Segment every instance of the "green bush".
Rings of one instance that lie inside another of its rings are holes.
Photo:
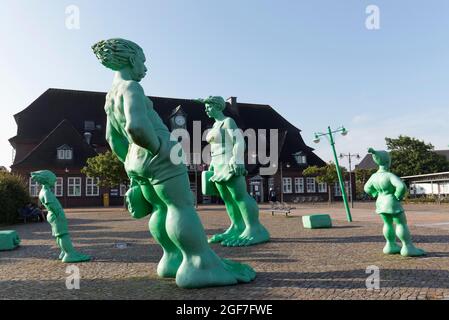
[[[16,222],[19,215],[18,210],[30,202],[30,199],[27,188],[27,185],[24,179],[19,176],[10,173],[4,172],[0,172],[0,224],[11,224]]]

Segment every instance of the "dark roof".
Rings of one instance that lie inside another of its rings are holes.
[[[435,154],[436,152],[437,154],[445,156],[448,161],[449,161],[449,150],[435,150]]]
[[[357,166],[356,164],[356,169],[375,169],[378,167],[374,162],[371,154],[367,154]],[[440,155],[444,155],[449,162],[449,150],[435,150],[434,152]]]
[[[105,137],[106,116],[104,110],[105,99],[106,93],[60,89],[48,89],[29,106],[14,116],[18,126],[17,135],[9,140],[14,147],[19,144],[39,144],[65,119],[77,133],[77,138],[83,138],[85,121],[94,121],[97,128],[91,131],[92,135],[91,143],[98,151],[103,149],[107,144]],[[281,156],[286,161],[293,161],[291,154],[301,151],[307,154],[310,165],[322,165],[326,163],[313,153],[313,149],[309,147],[304,143],[299,130],[268,105],[241,103],[232,104],[228,102],[225,114],[234,118],[238,126],[243,130],[248,128],[261,129],[267,129],[267,136],[269,136],[269,129],[279,129],[279,136],[286,132],[285,143],[280,145]],[[181,99],[150,96],[156,110],[165,123],[169,127],[169,120],[178,107],[188,115],[187,128],[189,132],[193,132],[193,121],[200,121],[202,130],[212,127],[213,121],[205,114],[203,105],[191,99]],[[15,159],[14,166],[25,160],[28,156],[21,159]]]
[[[54,168],[74,167],[79,168],[83,167],[85,164],[87,159],[96,155],[97,155],[96,151],[90,146],[68,120],[63,120],[60,124],[55,127],[41,142],[22,159],[14,163],[11,167],[14,168],[24,167],[29,168],[29,167],[45,169],[49,167]],[[72,148],[73,152],[73,160],[57,160],[57,150],[61,145],[61,140],[63,140],[64,144]]]

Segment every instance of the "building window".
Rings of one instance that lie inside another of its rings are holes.
[[[304,178],[295,178],[295,193],[304,193]]]
[[[294,156],[294,157],[298,165],[306,165],[307,163],[307,156],[301,151],[292,155]]]
[[[31,197],[38,197],[39,195],[39,193],[42,187],[41,185],[30,178],[29,181],[29,193]]]
[[[84,121],[84,130],[87,131],[94,131],[96,129],[95,122],[93,121]]]
[[[72,160],[73,158],[73,149],[66,145],[63,145],[57,149],[57,156],[58,160]]]
[[[340,187],[339,183],[335,183],[334,190],[334,195],[337,196],[342,196],[341,188]],[[347,195],[348,195],[349,187],[349,182],[347,181],[345,181],[345,190]]]
[[[271,189],[274,190],[274,178],[269,178],[268,181],[268,189],[271,190]]]
[[[318,192],[321,193],[327,193],[327,183],[323,182],[319,183],[318,184]]]
[[[127,185],[124,184],[120,184],[120,196],[123,197],[124,197],[128,189]]]
[[[286,194],[292,193],[292,178],[283,178],[283,193],[288,193]]]
[[[62,197],[63,195],[63,178],[61,177],[57,177],[57,179],[54,188],[51,189],[53,193],[54,193],[56,197]]]
[[[86,180],[86,196],[99,196],[99,186],[98,188],[99,179],[97,178],[93,178],[87,177]]]
[[[79,177],[69,177],[68,180],[68,196],[71,197],[80,197],[81,195],[81,178]]]
[[[309,193],[315,193],[316,191],[316,179],[314,178],[308,178],[306,179],[307,191]]]

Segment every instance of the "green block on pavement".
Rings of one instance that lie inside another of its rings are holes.
[[[332,222],[331,217],[327,214],[317,214],[315,215],[303,216],[302,218],[303,226],[304,228],[311,229],[328,228],[332,228]]]
[[[10,230],[6,231],[0,231],[0,251],[7,250],[12,250],[16,248],[20,243],[20,239],[16,231]]]

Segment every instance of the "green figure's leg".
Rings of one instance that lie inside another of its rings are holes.
[[[149,229],[156,241],[163,249],[163,255],[157,267],[157,272],[160,277],[169,278],[175,278],[178,269],[182,261],[182,253],[170,239],[167,233],[166,228],[167,207],[159,198],[151,184],[141,185],[142,192],[146,200],[154,206],[155,210],[153,212],[149,221]]]
[[[72,263],[90,261],[91,257],[87,255],[82,254],[76,251],[73,246],[69,235],[67,234],[66,234],[59,237],[57,237],[57,240],[59,245],[65,253],[64,258],[63,256],[62,262],[67,263]]]
[[[225,240],[233,239],[237,239],[240,235],[245,229],[245,224],[241,213],[239,208],[236,203],[233,199],[231,194],[228,190],[226,186],[223,184],[216,183],[216,186],[219,192],[221,197],[225,204],[227,212],[231,221],[231,226],[225,232],[221,234],[217,234],[213,236],[209,239],[209,243],[219,243]]]
[[[61,246],[59,242],[59,238],[55,238],[56,242],[58,246],[61,250],[60,254],[58,258],[58,260],[62,260],[64,258],[65,254],[65,253]]]
[[[255,273],[253,269],[246,265],[226,260],[222,260],[211,249],[208,244],[206,234],[197,213],[194,208],[194,204],[190,192],[186,192],[190,189],[187,173],[168,180],[161,184],[154,186],[155,190],[159,197],[167,206],[167,232],[170,238],[182,252],[183,260],[178,270],[176,277],[176,282],[178,286],[185,288],[196,288],[236,284],[239,282],[249,282],[255,278]]]
[[[247,191],[245,178],[242,176],[234,176],[226,183],[227,187],[231,194],[233,199],[239,208],[246,226],[245,229],[238,239],[231,239],[227,241],[225,240],[222,244],[226,246],[247,246],[261,243],[269,241],[270,237],[269,233],[259,220],[259,210],[256,200],[249,195]]]
[[[407,220],[404,212],[401,213],[393,217],[394,221],[396,224],[396,234],[401,241],[403,245],[401,252],[402,256],[412,257],[417,256],[421,256],[426,254],[424,250],[417,248],[413,245],[410,232],[407,224]]]
[[[399,254],[401,250],[401,248],[396,242],[396,235],[394,226],[393,221],[393,216],[389,214],[381,214],[381,216],[384,222],[383,233],[386,240],[387,241],[383,251],[386,254]]]

